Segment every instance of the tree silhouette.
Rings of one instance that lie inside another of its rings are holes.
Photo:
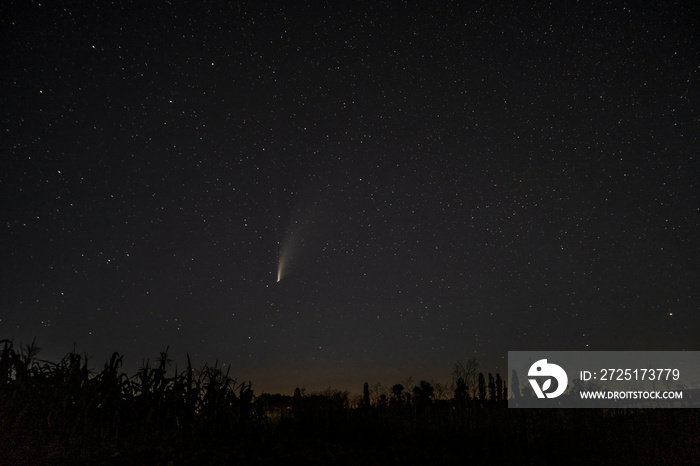
[[[368,382],[365,382],[363,388],[363,405],[366,407],[370,407],[370,397],[369,386]]]
[[[413,399],[415,404],[420,406],[424,406],[431,403],[432,399],[434,395],[434,388],[429,382],[425,381],[420,381],[418,385],[413,388]]]
[[[520,388],[520,384],[518,375],[515,369],[513,369],[512,372],[511,390],[513,393],[514,400],[516,401],[521,397]]]
[[[467,385],[467,387],[472,389],[472,397],[476,396],[475,389],[477,385],[477,373],[478,363],[475,358],[471,358],[464,364],[457,362],[453,369],[453,380],[455,381],[461,376]]]
[[[401,403],[403,399],[403,395],[404,387],[402,384],[398,383],[398,384],[393,385],[391,389],[393,395],[392,397],[392,401],[394,401],[398,403]]]
[[[459,377],[456,382],[456,385],[454,393],[454,400],[464,400],[468,399],[468,389],[467,385],[465,381],[462,377]]]
[[[499,373],[497,373],[496,376],[495,386],[496,392],[496,401],[499,402],[506,398],[503,397],[503,382],[501,377]]]
[[[488,375],[488,389],[489,399],[492,401],[497,401],[496,398],[496,388],[495,381],[493,376],[490,372]]]
[[[383,385],[382,387],[381,381],[377,383],[372,385],[370,388],[371,399],[373,400],[375,405],[378,404],[380,398],[384,391],[385,391]]]
[[[479,373],[478,378],[478,397],[480,401],[484,401],[486,398],[486,384],[483,373]]]

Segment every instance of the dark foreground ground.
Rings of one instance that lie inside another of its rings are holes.
[[[119,372],[120,358],[116,353],[97,375],[88,371],[84,358],[72,353],[57,364],[37,361],[33,350],[15,351],[10,342],[5,342],[0,358],[0,464],[155,464],[248,464],[252,465],[295,464],[319,465],[456,464],[697,464],[700,458],[700,410],[686,409],[577,409],[508,409],[503,402],[482,401],[465,398],[434,402],[431,397],[387,400],[386,405],[352,406],[346,393],[330,391],[310,396],[253,395],[250,385],[238,384],[215,366],[166,375],[166,355],[154,368],[146,367],[131,377]]]

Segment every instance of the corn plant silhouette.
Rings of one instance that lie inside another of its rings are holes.
[[[3,437],[0,448],[12,462],[32,462],[40,458],[72,456],[74,451],[82,451],[86,455],[105,455],[116,451],[142,455],[143,451],[149,451],[155,461],[188,453],[208,454],[210,445],[226,440],[226,444],[236,445],[235,439],[247,430],[247,425],[256,421],[251,383],[236,383],[227,370],[223,372],[216,364],[212,367],[205,365],[198,372],[193,369],[189,360],[185,371],[168,376],[169,361],[166,348],[153,367],[147,361],[132,378],[119,371],[124,357],[114,352],[100,373],[92,374],[88,367],[88,358],[72,351],[58,363],[36,360],[39,349],[34,342],[16,351],[12,341],[3,339],[0,354],[0,428],[12,434]]]

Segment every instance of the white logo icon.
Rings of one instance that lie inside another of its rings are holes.
[[[528,374],[529,377],[545,376],[549,377],[544,382],[541,388],[536,379],[529,378],[529,381],[533,388],[538,398],[555,398],[561,395],[566,389],[568,382],[568,378],[566,372],[559,366],[555,364],[547,363],[547,359],[542,359],[535,362],[530,368]],[[552,378],[557,379],[557,389],[550,393],[546,393],[551,386]]]

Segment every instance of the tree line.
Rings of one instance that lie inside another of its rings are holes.
[[[455,365],[451,387],[425,381],[396,383],[389,390],[366,383],[357,399],[338,389],[309,393],[299,387],[292,396],[264,393],[255,397],[251,382],[239,381],[216,364],[194,369],[189,361],[183,370],[170,371],[167,348],[152,365],[147,362],[131,377],[121,370],[123,356],[114,352],[99,372],[88,369],[87,358],[72,351],[57,363],[40,360],[36,344],[15,346],[11,340],[0,341],[0,464],[244,464],[347,464],[350,458],[374,464],[485,462],[541,462],[542,457],[554,462],[567,460],[580,443],[597,445],[597,449],[579,450],[579,457],[595,462],[646,458],[672,445],[676,465],[697,457],[698,448],[688,430],[700,425],[699,410],[507,410],[508,386],[499,374],[482,374],[475,360]],[[618,438],[633,439],[621,445]],[[651,442],[647,432],[656,432]]]

